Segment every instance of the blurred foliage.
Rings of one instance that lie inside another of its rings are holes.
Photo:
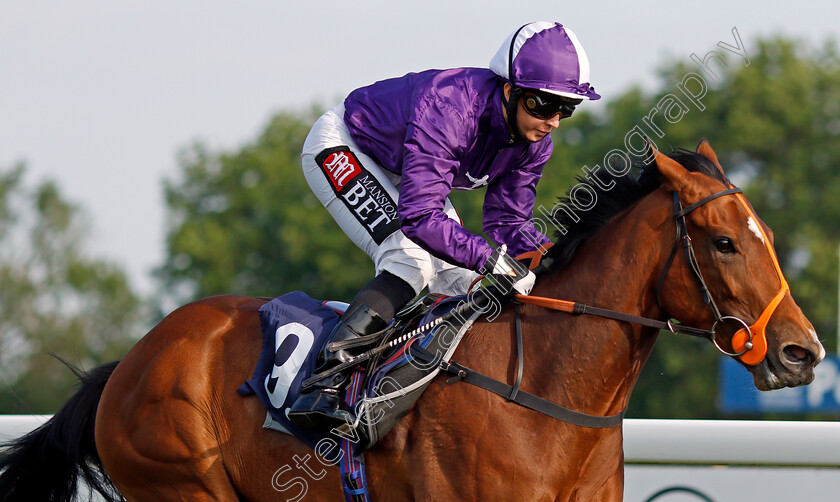
[[[49,354],[59,355],[75,365],[87,368],[122,357],[138,337],[143,304],[130,288],[125,273],[113,263],[86,258],[80,245],[87,229],[81,210],[64,199],[56,185],[49,181],[33,186],[25,182],[25,167],[19,165],[0,173],[0,384],[0,413],[51,413],[63,404],[76,380],[75,375]]]
[[[276,296],[292,290],[304,290],[316,297],[350,300],[361,285],[372,277],[373,267],[368,257],[344,236],[309,188],[301,172],[299,157],[308,129],[320,113],[314,112],[298,115],[282,113],[274,117],[256,142],[231,153],[212,154],[201,144],[194,145],[181,154],[179,179],[166,181],[165,194],[170,220],[167,239],[168,255],[158,274],[176,300],[181,301],[222,293],[231,293],[255,296]]]

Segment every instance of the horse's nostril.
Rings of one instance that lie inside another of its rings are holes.
[[[815,360],[813,354],[805,348],[795,345],[787,345],[783,351],[786,357],[793,363],[811,363]]]

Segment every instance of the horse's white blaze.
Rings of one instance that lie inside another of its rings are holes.
[[[764,237],[757,223],[751,215],[748,219],[748,226],[749,230],[753,232],[762,242],[766,244]]]

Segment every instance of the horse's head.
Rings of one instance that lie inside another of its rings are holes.
[[[660,292],[662,308],[685,324],[714,327],[716,343],[721,351],[735,357],[752,372],[757,389],[765,390],[809,384],[814,379],[814,367],[826,355],[813,327],[793,300],[775,254],[772,231],[760,220],[742,194],[730,185],[711,146],[703,139],[694,155],[689,152],[671,158],[656,152],[655,165],[665,179],[664,188],[677,193],[684,217],[689,239],[681,238],[672,267],[668,270]],[[714,177],[698,172],[691,172],[677,161],[704,163]],[[701,289],[703,281],[710,291],[705,299]]]

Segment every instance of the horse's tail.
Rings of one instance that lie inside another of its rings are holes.
[[[25,501],[52,501],[71,502],[79,489],[79,477],[91,488],[97,491],[109,502],[121,500],[112,482],[105,473],[95,446],[94,425],[97,408],[103,390],[118,361],[105,364],[85,373],[62,361],[79,377],[80,383],[79,389],[50,420],[26,435],[2,445],[0,452],[0,502]]]

